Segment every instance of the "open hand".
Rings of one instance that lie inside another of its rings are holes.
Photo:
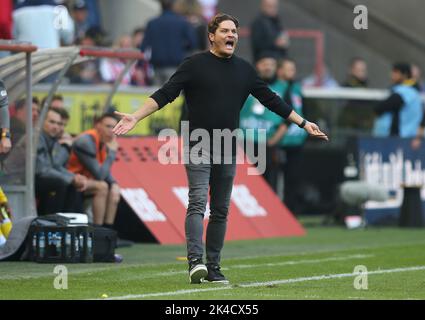
[[[322,139],[328,141],[329,141],[329,139],[327,135],[321,131],[317,124],[311,122],[307,122],[304,127],[304,128],[311,137]]]
[[[132,115],[131,114],[123,113],[115,111],[115,115],[116,114],[121,117],[121,119],[113,129],[113,133],[117,135],[121,135],[125,134],[134,128],[137,123],[137,119]]]

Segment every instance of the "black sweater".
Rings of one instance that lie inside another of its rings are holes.
[[[269,89],[268,85],[258,77],[254,68],[247,62],[235,56],[228,58],[220,58],[208,51],[189,57],[181,64],[176,72],[165,85],[151,96],[158,104],[160,108],[172,101],[184,90],[189,112],[189,125],[190,131],[201,128],[211,131],[215,129],[228,129],[233,130],[239,127],[239,114],[247,97],[251,94],[272,111],[284,118],[288,117],[292,110],[282,99]]]

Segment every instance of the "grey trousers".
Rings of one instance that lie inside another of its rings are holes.
[[[210,191],[210,213],[206,236],[206,260],[207,264],[220,264],[221,252],[223,247],[226,230],[228,214],[232,189],[236,168],[235,162],[231,164],[195,164],[191,163],[185,165],[188,179],[189,189],[189,202],[185,224],[185,228],[188,256],[189,261],[195,258],[202,258],[204,251],[202,240],[203,236],[203,225],[204,215],[208,198],[208,191]]]

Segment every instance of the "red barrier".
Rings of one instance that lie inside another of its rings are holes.
[[[123,190],[122,195],[131,207],[156,238],[159,243],[184,243],[185,239],[184,225],[187,203],[187,179],[184,164],[172,164],[164,165],[158,162],[157,156],[160,148],[165,142],[159,142],[156,137],[125,137],[119,139],[120,148],[118,153],[117,160],[112,169],[113,175]],[[247,170],[250,164],[242,164],[238,166],[232,195],[226,240],[233,240],[288,236],[299,236],[305,233],[303,229],[286,207],[280,201],[261,176],[247,176]],[[207,223],[207,215],[206,214],[205,227]]]

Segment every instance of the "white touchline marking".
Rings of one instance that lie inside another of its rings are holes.
[[[318,281],[322,280],[344,278],[357,276],[353,273],[344,273],[340,274],[322,275],[316,276],[295,278],[261,282],[244,283],[219,287],[196,289],[179,290],[175,291],[140,294],[135,294],[123,296],[113,297],[106,299],[100,299],[103,300],[116,300],[139,299],[155,297],[172,296],[184,294],[201,293],[203,292],[214,291],[228,290],[241,288],[260,287],[275,285],[285,284],[309,281]],[[415,266],[413,267],[399,268],[370,271],[367,272],[368,275],[381,274],[415,271],[425,270],[425,266]]]
[[[361,259],[374,257],[376,255],[370,254],[357,254],[353,255],[343,256],[337,257],[333,257],[318,259],[313,259],[295,260],[285,261],[273,263],[245,264],[241,264],[229,266],[221,268],[223,271],[228,270],[244,268],[267,267],[269,267],[303,264],[327,262],[336,261],[343,261],[353,259]],[[169,276],[179,274],[185,274],[188,272],[183,270],[173,271],[163,272],[152,274],[148,277],[155,276]]]
[[[376,255],[368,254],[355,254],[351,255],[331,257],[318,259],[291,260],[274,263],[254,264],[242,264],[234,265],[222,268],[222,270],[227,270],[241,268],[270,267],[278,266],[291,265],[314,263],[328,262],[333,261],[342,261],[352,259],[360,259],[373,257]],[[171,276],[181,274],[185,274],[188,272],[185,270],[170,270],[172,271],[156,272],[144,272],[144,274],[134,278],[141,279],[146,279],[153,278],[159,276]],[[47,277],[50,276],[45,274],[25,275],[19,275],[17,276],[4,274],[6,275],[0,275],[0,280],[13,280],[17,279],[21,280]],[[96,273],[100,271],[108,271],[112,270],[111,267],[104,267],[96,269],[90,270],[86,269],[76,270],[71,270],[69,274],[71,275]],[[143,265],[130,265],[124,268],[146,267]],[[274,259],[279,256],[273,256]]]

